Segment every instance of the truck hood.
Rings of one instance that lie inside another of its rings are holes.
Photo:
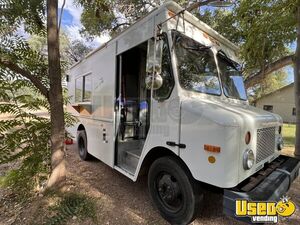
[[[217,104],[218,106],[223,108],[234,113],[242,116],[250,120],[260,122],[264,125],[269,125],[272,123],[276,124],[278,123],[282,123],[282,119],[279,115],[275,114],[269,112],[252,106],[247,104],[240,104],[236,103],[226,102],[226,105],[224,105],[224,102],[218,101],[215,102],[211,104]]]
[[[217,97],[204,98],[200,97],[191,97],[182,99],[182,104],[185,108],[184,112],[190,114],[188,118],[193,119],[197,115],[199,120],[199,116],[204,117],[207,119],[212,120],[216,123],[223,126],[227,126],[242,127],[246,124],[252,124],[252,126],[258,127],[275,126],[281,124],[282,120],[280,116],[249,105],[244,103],[237,103],[229,101],[225,101]]]

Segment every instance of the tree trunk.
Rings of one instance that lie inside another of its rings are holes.
[[[52,150],[51,163],[52,171],[49,179],[47,185],[47,189],[58,189],[64,186],[66,176],[65,153],[64,139],[65,135],[64,118],[62,89],[60,60],[59,45],[58,22],[58,4],[57,0],[47,0],[47,31],[48,53],[49,77],[50,82],[49,99],[50,105],[51,127],[51,135],[50,139],[51,143],[51,152]]]
[[[296,157],[300,157],[300,5],[298,5],[297,10],[297,46],[295,58],[294,76],[294,80],[295,84],[294,83],[295,91],[295,96],[296,114],[296,136],[295,141],[296,139],[295,148],[295,153],[294,153]]]

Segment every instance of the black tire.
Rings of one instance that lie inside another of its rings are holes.
[[[151,197],[163,218],[172,224],[177,224],[179,225],[188,224],[194,220],[199,210],[203,197],[203,195],[200,189],[189,173],[178,159],[174,157],[162,157],[153,162],[150,168],[148,176],[148,186]]]
[[[85,161],[89,159],[90,159],[90,155],[87,150],[87,141],[86,132],[83,130],[77,132],[77,146],[80,158]]]

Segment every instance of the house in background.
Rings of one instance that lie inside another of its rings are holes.
[[[282,88],[268,94],[258,99],[257,99],[255,104],[257,108],[260,108],[280,115],[285,123],[295,123],[296,121],[295,96],[294,98],[294,83],[292,83]]]

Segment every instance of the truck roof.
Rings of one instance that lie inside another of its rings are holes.
[[[153,10],[143,17],[139,19],[133,24],[108,41],[100,46],[89,53],[81,60],[72,65],[69,69],[73,68],[81,62],[108,45],[110,43],[122,37],[125,33],[129,32],[134,29],[142,23],[152,17],[163,11],[167,10],[172,12],[176,14],[180,12],[184,9],[181,6],[173,1],[168,1],[166,2],[160,6],[153,9]],[[200,20],[189,12],[185,10],[184,15],[184,19],[218,41],[222,43],[236,52],[240,48],[233,43],[217,32],[205,23]]]

